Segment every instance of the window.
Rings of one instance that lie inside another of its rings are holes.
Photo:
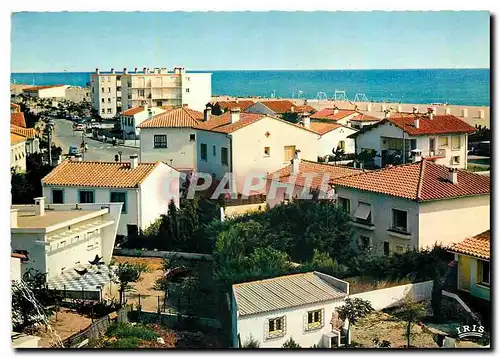
[[[285,335],[286,334],[285,323],[285,317],[283,316],[281,317],[273,318],[268,320],[268,332],[267,339],[269,339],[281,337]]]
[[[79,198],[79,203],[94,203],[94,191],[88,190],[79,190],[78,194]]]
[[[346,198],[339,197],[338,200],[338,206],[343,209],[342,210],[348,214],[350,214],[350,199],[346,199]]]
[[[156,105],[159,107],[162,106],[162,101],[156,101]]]
[[[228,148],[224,147],[222,147],[221,150],[221,164],[224,165],[228,165]]]
[[[338,146],[340,149],[345,150],[345,141],[341,140],[343,141],[339,141]]]
[[[307,329],[305,330],[313,330],[321,328],[323,325],[323,311],[321,308],[320,310],[308,311],[307,316]]]
[[[104,103],[105,101],[104,97],[103,99],[102,97],[101,102]]]
[[[195,138],[195,134],[190,134],[190,138],[189,136],[190,141],[194,141],[196,137]]]
[[[190,89],[188,88],[186,88],[185,92],[188,93],[190,92]]]
[[[365,250],[369,248],[370,244],[370,238],[366,236],[360,236],[358,240],[358,246],[360,250]]]
[[[457,165],[460,164],[460,156],[453,156],[452,159],[453,164]]]
[[[112,109],[110,108],[107,109],[107,114],[112,114]]]
[[[154,148],[167,148],[167,136],[165,135],[154,135]]]
[[[112,88],[108,87],[108,93],[111,93],[111,89]]]
[[[429,150],[432,152],[436,151],[435,150],[435,138],[431,137],[433,138],[429,138]],[[431,155],[433,155],[432,153]]]
[[[360,201],[354,215],[356,222],[363,223],[361,224],[371,225],[371,205],[368,203],[362,202]]]
[[[144,89],[139,89],[138,92],[138,96],[140,97],[144,97],[145,93]]]
[[[102,87],[101,90],[101,92],[105,92],[104,87]]]
[[[108,98],[108,103],[111,103],[111,98]]]
[[[390,246],[388,241],[385,241],[383,244],[383,249],[384,255],[388,256],[390,253]]]
[[[127,192],[111,192],[110,195],[110,202],[119,202],[123,203],[122,208],[122,213],[127,213]]]
[[[460,136],[452,136],[451,139],[452,146],[452,150],[460,150],[461,143],[460,138]]]
[[[406,233],[408,232],[407,221],[407,212],[403,210],[393,209],[392,210],[392,229],[398,231],[404,232]]]
[[[102,109],[101,112],[101,114],[105,114],[105,109]]]
[[[63,204],[64,202],[64,193],[63,189],[52,189],[52,203],[55,204]]]
[[[490,262],[488,261],[477,260],[477,274],[478,272],[477,280],[480,284],[488,286],[490,285]]]
[[[448,147],[448,137],[446,136],[442,137],[439,137],[439,147]]]
[[[285,146],[284,149],[284,162],[289,162],[294,158],[296,149],[294,145],[290,146]]]
[[[264,155],[266,156],[270,156],[271,153],[270,148],[271,147],[264,147]]]
[[[200,156],[201,160],[207,161],[207,145],[203,143],[201,143],[200,146]]]
[[[397,253],[404,253],[406,251],[406,247],[403,245],[394,245],[395,251]]]

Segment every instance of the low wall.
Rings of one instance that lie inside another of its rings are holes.
[[[433,283],[432,281],[427,281],[418,283],[403,285],[377,290],[359,293],[349,296],[352,298],[359,298],[370,301],[374,309],[378,311],[387,308],[398,306],[401,300],[404,298],[407,293],[414,299],[418,301],[422,301],[431,298]]]
[[[216,319],[203,317],[190,317],[185,315],[181,315],[174,313],[163,312],[161,313],[149,311],[134,311],[133,316],[137,315],[138,320],[143,323],[160,323],[169,325],[173,325],[178,323],[179,319],[184,320],[194,320],[197,325],[205,327],[221,329],[221,325],[220,321]]]
[[[166,258],[176,256],[180,258],[189,259],[213,260],[212,255],[195,253],[176,252],[166,251],[143,250],[133,249],[128,249],[123,248],[119,249],[114,249],[113,255],[118,256],[144,257],[149,257]]]

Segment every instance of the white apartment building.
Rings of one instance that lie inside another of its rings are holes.
[[[115,202],[123,203],[117,234],[129,236],[135,234],[140,230],[144,230],[162,214],[166,214],[171,200],[179,207],[179,172],[173,168],[161,162],[149,163],[138,163],[138,156],[131,156],[130,162],[97,162],[65,161],[52,170],[42,181],[43,193],[51,204]]]
[[[303,273],[232,285],[232,302],[231,306],[232,324],[232,341],[235,348],[242,346],[251,339],[258,341],[260,348],[281,348],[284,343],[291,338],[303,348],[309,348],[316,346],[323,348],[334,348],[346,343],[345,326],[338,318],[335,308],[342,306],[349,293],[349,283],[319,272]]]
[[[432,246],[437,243],[447,246],[482,232],[490,228],[490,178],[467,171],[436,164],[429,160],[420,161],[353,175],[333,180],[338,205],[350,214],[356,235],[357,246],[362,250],[369,249],[372,253],[388,255],[395,252],[403,252],[410,248],[420,249]]]
[[[356,151],[359,155],[361,151],[369,149],[376,151],[377,155],[374,159],[376,166],[383,167],[388,164],[399,164],[411,161],[412,152],[425,158],[432,158],[436,163],[452,167],[463,168],[467,167],[468,134],[473,133],[476,129],[453,115],[439,115],[415,113],[392,113],[388,112],[387,117],[373,125],[366,127],[350,136],[356,140]]]
[[[188,105],[190,108],[202,111],[211,99],[211,73],[187,73],[183,67],[175,67],[172,73],[165,68],[144,68],[140,71],[136,68],[132,73],[125,68],[119,74],[113,69],[109,72],[104,73],[96,69],[96,73],[91,75],[91,85],[92,105],[103,118],[116,118],[123,110],[145,105],[151,107]]]

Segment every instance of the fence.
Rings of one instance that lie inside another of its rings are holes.
[[[420,301],[430,299],[432,295],[433,281],[427,281],[418,283],[403,285],[377,290],[359,293],[349,296],[352,298],[360,298],[366,300],[371,301],[372,305],[375,310],[381,310],[386,308],[398,306],[401,300],[408,294],[415,300]]]
[[[64,347],[71,348],[80,348],[89,344],[91,341],[99,339],[108,329],[114,322],[128,322],[128,313],[131,308],[129,307],[123,307],[114,313],[105,316],[93,322],[90,326],[83,330],[69,337],[63,341]]]
[[[122,248],[120,249],[114,249],[113,254],[115,256],[120,256],[143,257],[149,257],[166,258],[174,256],[185,259],[202,260],[204,259],[209,261],[213,260],[213,256],[206,254],[191,253],[168,251],[142,250],[136,249],[130,249]]]

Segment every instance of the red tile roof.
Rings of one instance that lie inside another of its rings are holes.
[[[315,111],[314,107],[313,107],[309,105],[298,105],[300,106],[295,106],[294,111],[294,112],[301,113],[314,113]]]
[[[416,163],[405,164],[364,173],[340,179],[334,182],[335,186],[345,187],[399,197],[420,202],[425,201],[445,199],[468,196],[485,195],[490,195],[490,177],[480,175],[464,170],[458,170],[457,175],[457,185],[448,181],[449,169],[450,168],[425,160]]]
[[[143,106],[137,106],[123,111],[123,115],[126,116],[132,116],[145,110]]]
[[[13,112],[15,113],[11,113],[11,124],[26,128],[26,123],[25,119],[24,114],[23,112]]]
[[[282,114],[288,112],[292,112],[292,107],[294,107],[294,112],[296,107],[291,101],[285,100],[268,100],[266,101],[260,101],[260,103],[264,105],[275,113],[278,114]]]
[[[360,173],[360,169],[355,169],[343,166],[338,166],[304,160],[301,160],[299,167],[299,173],[295,179],[295,185],[303,187],[308,179],[309,176],[315,175],[311,182],[311,188],[318,189],[321,187],[325,176],[328,184],[332,180]],[[292,173],[292,164],[289,165],[268,175],[269,180],[270,179],[278,178],[279,181],[285,183],[289,183]]]
[[[36,129],[32,128],[27,128],[21,127],[14,125],[11,124],[11,129],[10,127],[11,132],[25,137],[29,139],[31,139],[35,137],[38,133],[38,132]]]
[[[354,121],[367,121],[365,122],[379,121],[382,119],[380,118],[366,114],[359,112],[358,113],[355,117],[354,117],[349,120]]]
[[[52,88],[57,87],[62,87],[65,85],[46,85],[42,86],[33,86],[25,88],[23,88],[23,91],[28,91],[30,92],[35,91]]]
[[[70,186],[93,187],[120,188],[135,188],[147,178],[161,162],[151,163],[139,163],[135,169],[131,169],[129,161],[120,163],[114,162],[103,162],[75,161],[67,160],[54,168],[49,174],[42,179],[43,184],[47,185]]]
[[[475,257],[482,259],[490,260],[490,230],[488,230],[475,236],[464,240],[463,241],[452,246],[449,251],[461,254],[463,254]]]
[[[322,135],[323,135],[329,132],[338,128],[343,127],[341,124],[339,124],[332,122],[315,122],[311,121],[310,125],[310,129],[316,133]]]
[[[11,255],[12,258],[25,259],[27,259],[27,256],[24,254],[16,253],[12,252]]]
[[[321,119],[337,121],[348,116],[353,114],[357,112],[354,110],[339,109],[337,113],[334,113],[335,109],[333,108],[325,108],[313,114],[310,118],[313,119]]]
[[[219,116],[212,116],[209,121],[201,123],[196,127],[199,129],[209,130],[211,131],[223,133],[231,133],[237,130],[255,122],[267,116],[262,114],[246,113],[240,113],[240,118],[236,123],[231,123],[230,113],[226,113]]]
[[[255,103],[254,101],[250,100],[237,100],[239,101],[233,100],[235,101],[219,101],[214,104],[214,106],[218,106],[225,111],[227,111],[233,108],[240,108],[242,112],[244,110]]]
[[[204,114],[200,112],[190,109],[186,107],[182,107],[173,109],[167,111],[156,115],[137,126],[139,128],[169,128],[174,127],[178,128],[187,127],[195,127],[199,125],[204,118]]]

